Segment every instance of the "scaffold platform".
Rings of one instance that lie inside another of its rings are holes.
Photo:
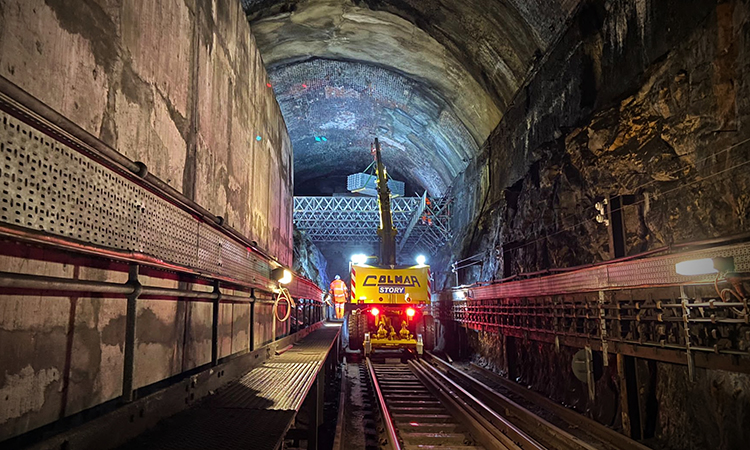
[[[293,347],[250,371],[238,380],[229,384],[191,408],[162,421],[153,428],[124,445],[121,450],[147,449],[154,450],[191,450],[217,448],[224,450],[243,449],[274,450],[280,448],[287,432],[291,427],[308,393],[313,388],[329,354],[335,352],[341,326],[337,323],[327,323]]]

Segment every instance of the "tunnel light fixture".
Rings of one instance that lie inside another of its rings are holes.
[[[419,266],[425,265],[426,261],[426,257],[423,255],[419,255],[416,257],[416,261],[417,265],[421,265]]]
[[[292,274],[289,270],[282,267],[278,267],[272,271],[272,278],[281,284],[289,284],[292,280]]]
[[[368,256],[364,254],[353,254],[351,258],[351,262],[356,265],[365,265],[368,259]]]
[[[734,261],[732,257],[716,257],[714,258],[706,258],[684,261],[676,263],[675,268],[677,274],[687,276],[692,276],[713,274],[730,272],[734,271]]]

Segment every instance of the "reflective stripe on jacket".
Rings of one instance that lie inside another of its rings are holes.
[[[333,280],[330,285],[330,291],[332,292],[335,302],[345,302],[348,289],[345,282],[342,280]]]

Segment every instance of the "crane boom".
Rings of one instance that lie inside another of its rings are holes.
[[[380,226],[378,233],[381,242],[380,251],[380,262],[381,266],[396,266],[396,238],[397,230],[393,225],[391,210],[390,194],[390,190],[387,183],[388,179],[386,169],[382,162],[380,145],[378,138],[375,138],[375,153],[377,177],[377,182],[378,200],[380,215]]]

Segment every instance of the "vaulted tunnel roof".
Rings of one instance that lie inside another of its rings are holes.
[[[290,132],[295,156],[295,184],[299,193],[314,192],[312,184],[362,170],[370,163],[369,144],[376,135],[383,144],[384,158],[393,177],[438,196],[446,192],[456,174],[460,173],[498,122],[535,59],[541,55],[560,30],[578,0],[242,0]]]

